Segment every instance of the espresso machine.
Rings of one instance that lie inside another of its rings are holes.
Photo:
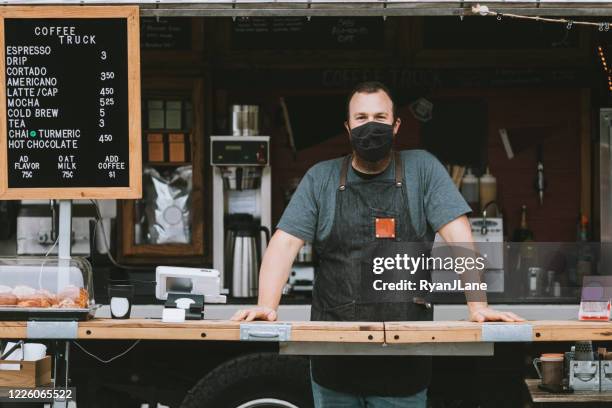
[[[226,293],[233,297],[257,297],[259,266],[270,236],[271,224],[271,169],[269,163],[269,136],[211,136],[210,149],[210,161],[213,168],[213,268],[220,272],[220,281],[222,293]]]

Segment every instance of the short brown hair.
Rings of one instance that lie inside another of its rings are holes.
[[[375,93],[381,91],[385,92],[391,100],[392,104],[393,114],[393,119],[397,118],[397,114],[396,105],[393,96],[390,90],[386,85],[381,82],[377,81],[366,81],[357,84],[351,91],[348,95],[346,103],[346,109],[347,119],[350,119],[350,102],[353,96],[357,93],[364,93],[368,94]]]

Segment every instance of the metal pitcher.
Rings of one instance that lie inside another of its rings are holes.
[[[252,297],[257,296],[258,286],[258,273],[262,258],[261,247],[261,232],[265,233],[267,247],[270,237],[270,231],[264,226],[260,225],[254,221],[246,222],[239,222],[229,223],[227,231],[226,250],[226,257],[225,274],[230,291],[230,295],[234,297]]]

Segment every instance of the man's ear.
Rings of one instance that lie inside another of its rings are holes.
[[[349,136],[350,138],[350,128],[348,122],[349,121],[345,121],[344,123],[345,129],[346,129]]]
[[[393,131],[394,135],[398,133],[401,123],[401,119],[398,117],[397,117],[394,124]]]

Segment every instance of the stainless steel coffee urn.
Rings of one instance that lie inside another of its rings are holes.
[[[225,270],[225,277],[232,296],[237,297],[252,297],[257,296],[258,282],[258,272],[262,257],[262,247],[266,247],[270,238],[270,232],[268,228],[260,225],[250,214],[236,214],[227,216],[226,223]],[[265,233],[265,245],[262,246],[262,242],[260,237],[262,232]]]

